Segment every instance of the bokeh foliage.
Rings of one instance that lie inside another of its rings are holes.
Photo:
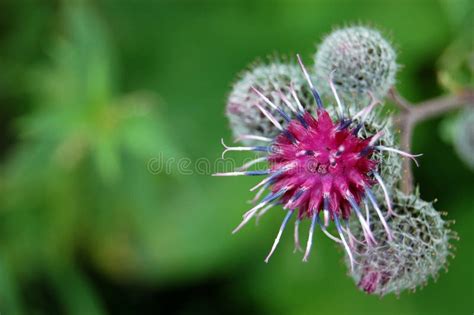
[[[257,58],[279,52],[290,56],[299,51],[309,63],[316,42],[335,26],[362,21],[382,28],[397,45],[402,69],[398,77],[399,88],[409,99],[420,100],[443,92],[436,75],[445,89],[472,83],[472,75],[464,70],[472,55],[473,26],[469,18],[471,2],[462,0],[432,1],[229,1],[47,1],[9,0],[0,2],[0,155],[0,312],[7,314],[108,314],[162,313],[193,314],[245,313],[265,314],[465,314],[472,312],[474,289],[473,255],[474,176],[436,132],[440,119],[424,123],[416,130],[413,151],[425,153],[415,174],[425,200],[438,199],[437,208],[448,212],[461,239],[449,272],[418,293],[380,299],[359,292],[346,274],[341,251],[319,234],[310,263],[304,265],[292,252],[292,241],[287,234],[269,265],[262,263],[283,215],[278,210],[260,222],[258,229],[251,225],[233,237],[229,232],[238,222],[251,196],[247,191],[253,180],[216,179],[204,174],[185,175],[175,169],[157,174],[148,169],[150,158],[189,158],[193,165],[200,158],[214,162],[221,155],[220,137],[231,138],[223,113],[225,98],[237,73]],[[161,300],[144,305],[141,299],[156,291],[157,296],[167,296],[177,288],[195,286],[204,292],[214,285],[221,291],[195,298],[189,294],[172,295],[172,308],[168,309]],[[101,282],[123,289],[140,302],[134,303]]]

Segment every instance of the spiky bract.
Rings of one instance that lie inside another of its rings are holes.
[[[365,138],[373,136],[378,132],[383,132],[378,142],[385,147],[396,147],[396,142],[394,128],[391,118],[389,117],[384,118],[381,113],[375,112],[367,117],[364,123],[364,128],[361,129],[361,136]],[[398,155],[383,151],[373,151],[372,158],[378,163],[378,172],[384,180],[387,187],[396,187],[402,176],[402,158]],[[380,186],[373,187],[377,192],[381,193]]]
[[[393,195],[393,208],[395,215],[386,219],[393,236],[392,241],[387,238],[384,227],[377,220],[369,222],[374,235],[379,241],[377,245],[367,245],[363,240],[363,232],[355,221],[352,232],[355,238],[359,237],[360,241],[354,241],[354,257],[358,262],[351,274],[359,288],[371,294],[384,295],[391,293],[399,293],[405,290],[412,290],[426,283],[430,277],[436,277],[440,269],[445,266],[450,252],[449,240],[457,236],[447,226],[447,222],[443,220],[439,212],[435,210],[432,203],[424,201],[420,198],[418,192],[408,196],[398,191]],[[349,259],[345,260],[350,263]]]
[[[317,85],[326,96],[332,94],[327,79],[331,78],[338,90],[345,99],[364,99],[371,93],[381,100],[390,88],[394,85],[397,68],[395,51],[387,40],[376,30],[360,26],[356,26],[337,30],[328,35],[319,46],[314,58],[315,62],[314,69]]]

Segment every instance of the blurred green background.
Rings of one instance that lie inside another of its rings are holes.
[[[277,53],[292,56],[299,51],[310,65],[316,43],[335,27],[360,22],[381,28],[395,43],[402,67],[398,77],[398,87],[406,97],[416,102],[445,92],[437,82],[438,71],[455,72],[463,53],[444,53],[454,43],[472,50],[474,31],[471,0],[311,1],[179,1],[123,0],[80,1],[0,0],[0,315],[33,314],[451,314],[471,314],[474,310],[474,176],[440,135],[441,118],[417,126],[413,151],[425,153],[415,174],[425,200],[438,199],[437,210],[446,211],[461,239],[447,273],[441,272],[439,279],[417,292],[379,298],[361,293],[346,274],[342,251],[326,238],[318,235],[310,263],[305,263],[294,252],[290,233],[284,236],[279,248],[268,265],[263,262],[283,216],[277,211],[269,213],[257,226],[250,225],[235,236],[230,233],[248,207],[249,187],[256,179],[215,178],[205,174],[181,174],[175,165],[167,172],[150,170],[150,161],[188,158],[192,168],[199,159],[217,160],[221,152],[220,138],[231,139],[224,113],[225,99],[237,74],[257,58]]]

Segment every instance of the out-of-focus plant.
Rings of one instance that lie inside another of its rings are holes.
[[[438,80],[441,86],[446,90],[452,93],[463,93],[463,89],[467,86],[474,87],[474,41],[472,38],[472,20],[474,17],[474,7],[467,1],[443,1],[444,4],[451,20],[452,27],[458,31],[458,35],[453,41],[445,50],[438,61]],[[474,102],[466,102],[469,108],[461,111],[458,114],[449,116],[443,120],[442,127],[440,129],[441,135],[446,142],[452,143],[461,160],[472,169],[474,168]]]
[[[160,210],[160,176],[152,176],[147,168],[147,160],[160,155],[165,157],[177,155],[177,151],[168,139],[164,121],[158,112],[158,98],[150,92],[140,91],[120,95],[114,65],[114,52],[104,24],[87,6],[78,3],[63,8],[60,17],[63,30],[53,42],[46,62],[32,70],[31,92],[36,102],[32,113],[22,117],[18,123],[21,141],[13,151],[1,171],[0,243],[2,248],[0,259],[0,297],[3,311],[9,314],[29,314],[32,310],[22,309],[20,287],[34,281],[39,274],[55,292],[61,306],[67,314],[104,314],[103,309],[89,281],[77,265],[77,254],[85,254],[103,270],[111,274],[123,277],[141,275],[151,265],[145,253],[137,250],[143,218],[151,219],[149,213]]]

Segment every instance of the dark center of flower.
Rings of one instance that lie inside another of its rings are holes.
[[[328,165],[326,164],[319,164],[317,171],[318,173],[322,175],[326,174],[328,169]]]

